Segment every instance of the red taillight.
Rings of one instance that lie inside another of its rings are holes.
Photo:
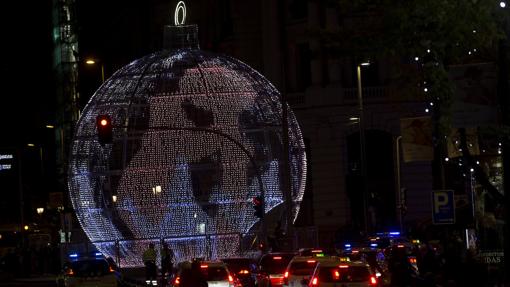
[[[372,285],[376,285],[377,284],[377,280],[375,276],[371,276],[370,279],[370,284]]]
[[[340,274],[339,271],[335,270],[333,276],[334,274],[334,279],[338,280],[340,278]]]
[[[234,280],[232,276],[230,274],[228,277],[229,282],[232,283],[234,282]]]
[[[109,272],[112,273],[115,271],[110,265],[109,268]]]
[[[318,278],[316,277],[315,276],[312,280],[311,285],[314,286],[318,286]]]
[[[208,268],[208,265],[200,265],[200,268]]]
[[[350,266],[346,265],[339,265],[339,268],[347,268]]]
[[[275,256],[274,255],[273,260],[280,260],[283,258],[280,256]]]
[[[316,263],[316,261],[314,260],[307,260],[307,263]]]
[[[180,283],[180,277],[179,276],[175,278],[174,285],[179,285]]]
[[[402,244],[399,244],[398,243],[397,248],[403,248],[406,247]]]
[[[74,274],[74,273],[73,269],[69,268],[66,272],[66,275],[71,276],[75,275]]]
[[[284,278],[288,278],[289,277],[289,273],[287,270],[284,274]]]
[[[240,274],[249,274],[249,271],[247,270],[241,270],[237,273]]]
[[[409,257],[409,261],[412,265],[413,264],[417,263],[417,259],[412,257],[410,259]]]

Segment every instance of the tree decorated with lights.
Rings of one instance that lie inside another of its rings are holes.
[[[436,1],[424,0],[402,1],[387,1],[340,0],[335,2],[341,15],[361,15],[355,23],[343,25],[339,29],[322,31],[322,35],[331,53],[342,55],[354,55],[361,59],[385,57],[404,59],[408,63],[414,63],[416,73],[401,73],[401,82],[413,83],[427,100],[424,110],[431,113],[434,124],[434,151],[435,188],[443,188],[444,184],[441,179],[441,162],[447,159],[446,150],[446,140],[450,136],[454,85],[449,75],[449,69],[451,65],[488,61],[496,61],[498,41],[504,37],[501,25],[507,11],[506,3],[501,1],[484,0],[462,1]],[[465,136],[461,136],[457,148],[462,151],[465,164],[460,166],[468,172],[474,172],[478,180],[496,200],[502,200],[502,195],[491,183],[482,169],[478,166],[466,147]],[[460,129],[461,133],[465,133],[464,129]]]

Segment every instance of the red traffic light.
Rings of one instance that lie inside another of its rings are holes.
[[[113,138],[112,126],[112,122],[110,116],[108,115],[98,115],[96,119],[96,124],[97,130],[98,140],[101,145],[103,145],[107,143],[111,143]]]

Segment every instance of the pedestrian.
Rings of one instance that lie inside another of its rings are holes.
[[[174,253],[172,249],[167,246],[169,245],[165,242],[163,242],[160,254],[161,258],[161,272],[162,278],[166,278],[166,276],[171,276],[173,272],[173,267]]]
[[[156,256],[156,251],[154,247],[154,243],[149,243],[149,247],[143,252],[142,259],[144,263],[145,267],[146,275],[146,284],[148,285],[152,285],[150,284],[156,285],[157,283],[157,277]]]

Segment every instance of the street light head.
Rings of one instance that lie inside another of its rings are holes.
[[[46,128],[50,129],[54,129],[56,127],[53,125],[48,125],[50,124],[46,125]]]
[[[352,121],[357,121],[360,119],[357,117],[350,117],[349,120]]]
[[[44,212],[44,208],[42,207],[37,208],[36,210],[38,214],[42,214]]]
[[[370,64],[370,62],[368,61],[366,61],[359,64],[362,66],[369,66]]]
[[[30,147],[35,147],[35,144],[31,143],[28,143],[27,146]]]
[[[92,59],[87,59],[85,63],[89,65],[92,65],[96,63],[96,61]]]

